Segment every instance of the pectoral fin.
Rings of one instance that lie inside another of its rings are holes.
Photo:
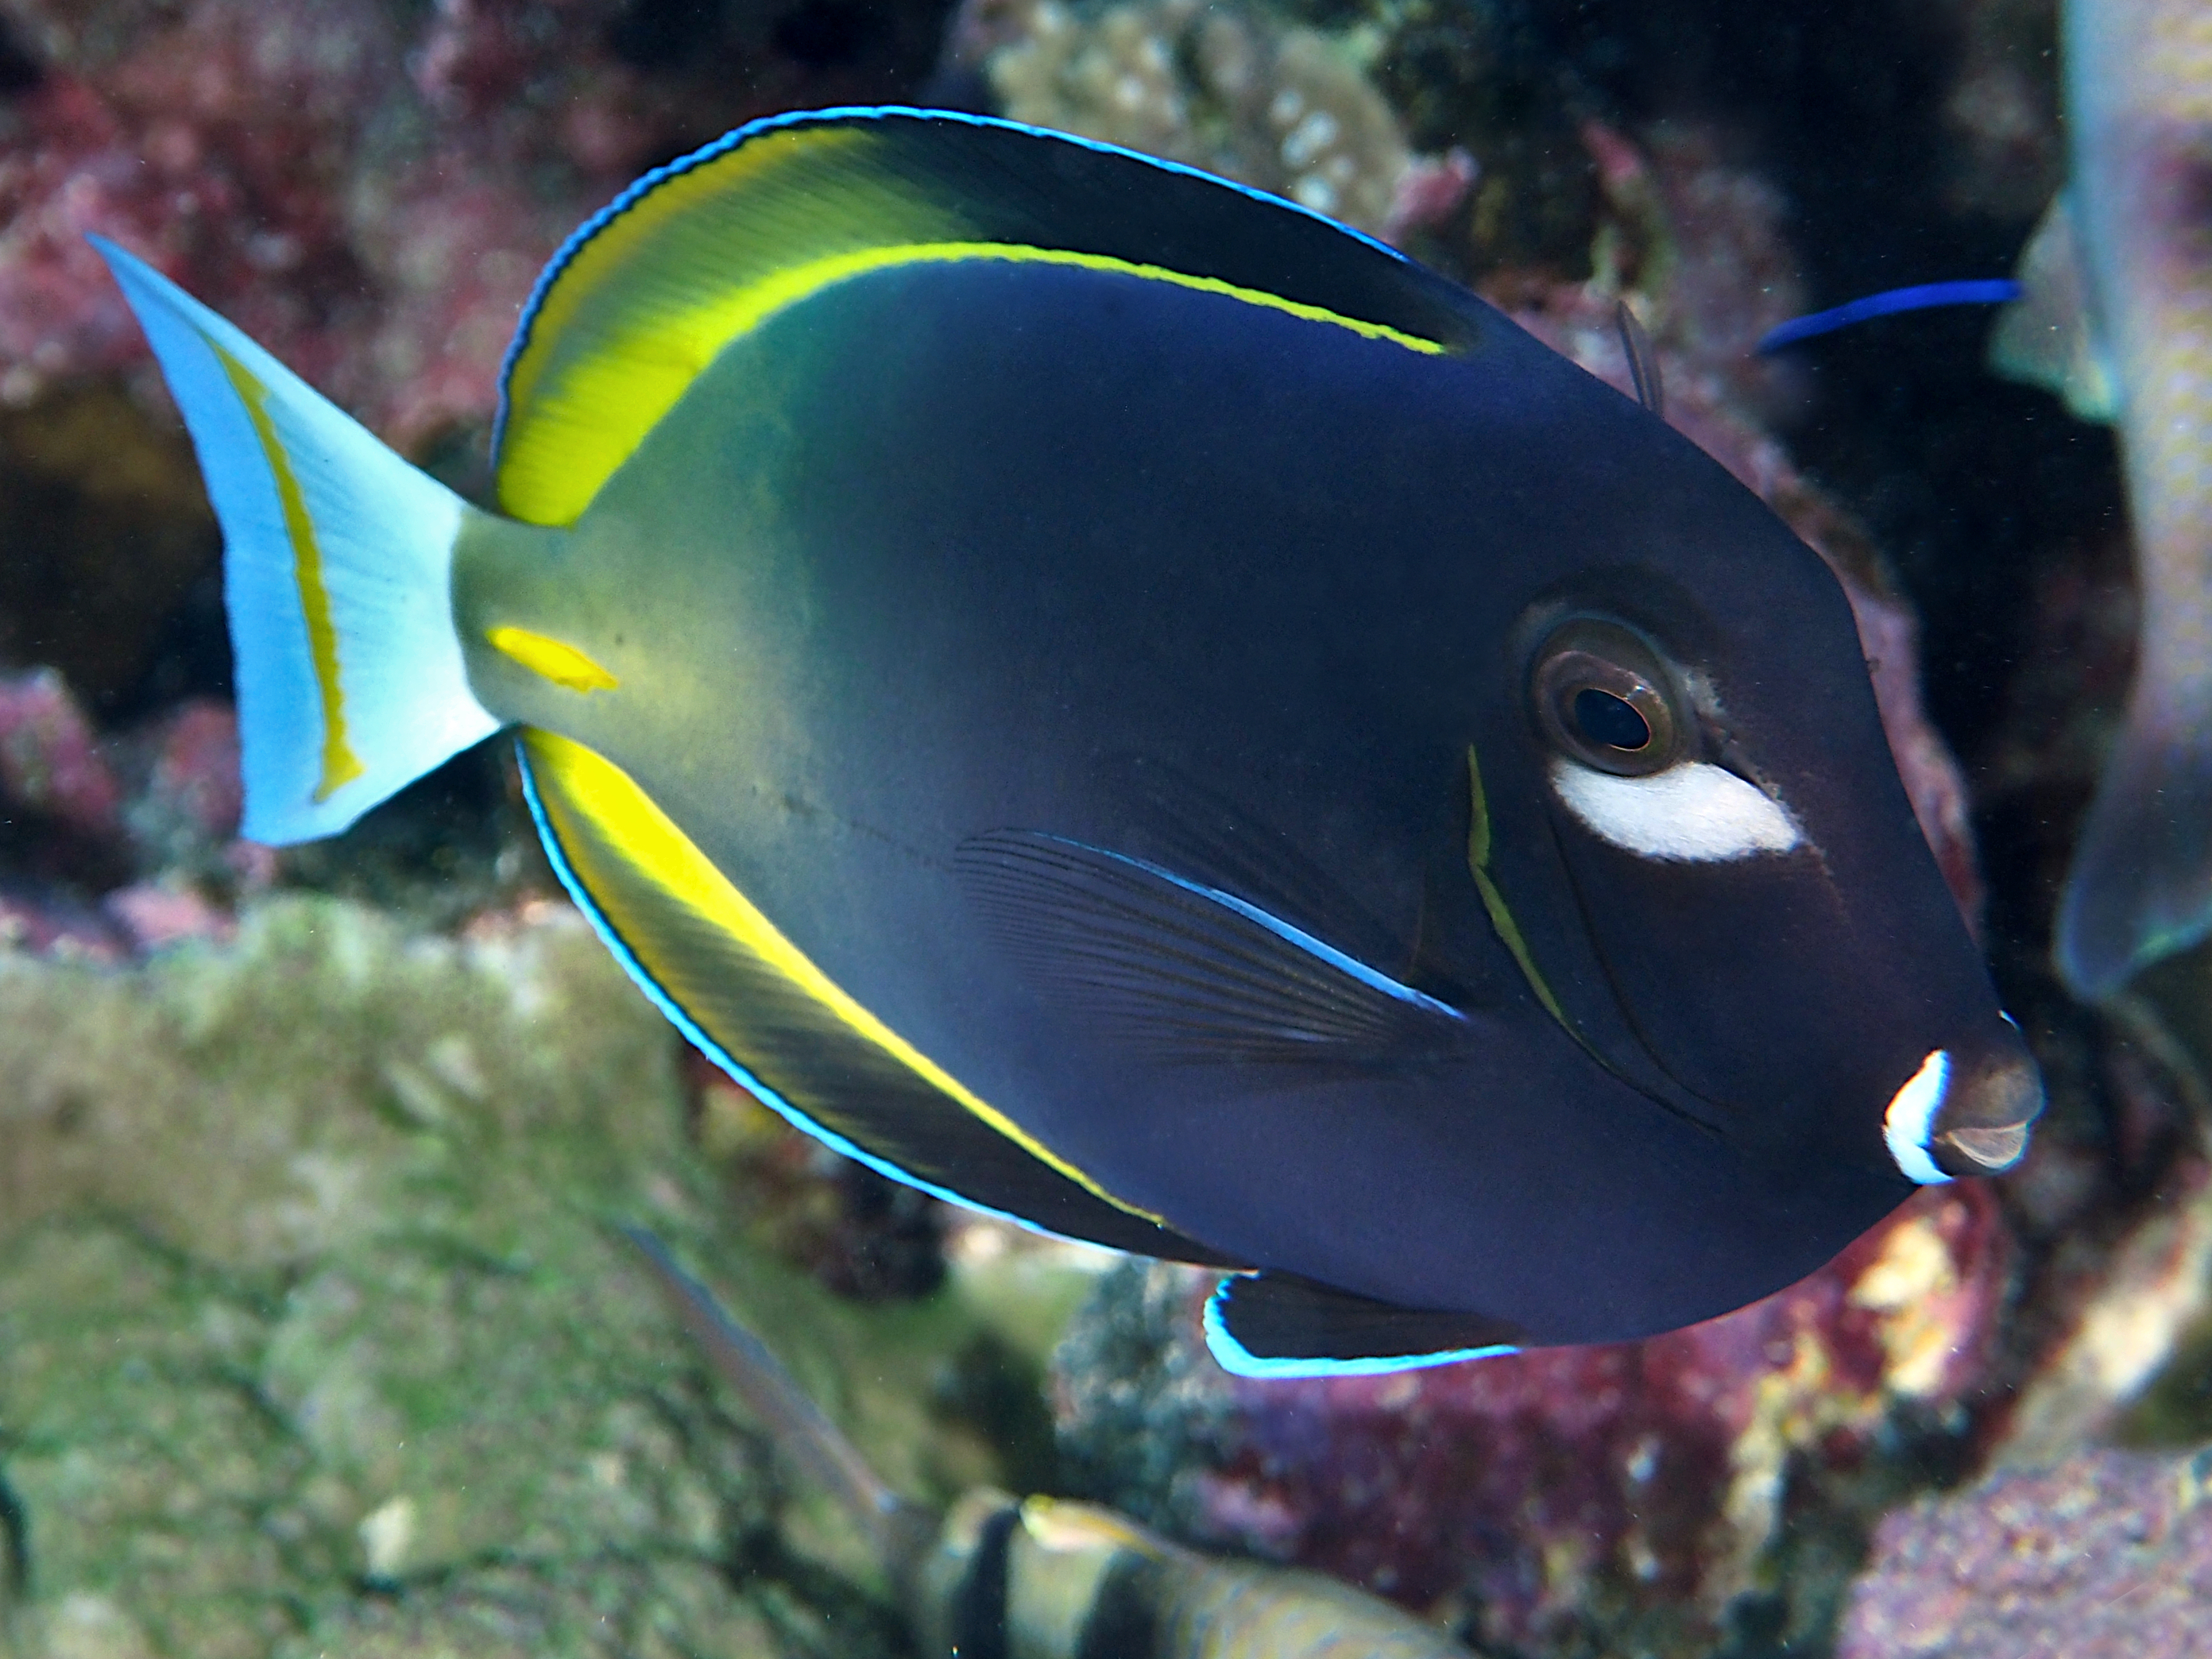
[[[1158,1060],[1182,1064],[1240,1064],[1334,1070],[1389,1066],[1437,1052],[1462,1037],[1468,1022],[1459,1011],[1385,975],[1243,897],[1145,860],[1043,833],[1004,830],[973,839],[960,848],[957,866],[978,908],[1042,998],[1102,1028],[1132,1049]]]

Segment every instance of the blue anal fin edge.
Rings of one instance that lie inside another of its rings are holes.
[[[1526,1334],[1505,1322],[1475,1314],[1404,1309],[1285,1274],[1265,1273],[1228,1276],[1222,1280],[1206,1305],[1203,1324],[1207,1346],[1217,1364],[1233,1375],[1263,1380],[1384,1375],[1512,1354],[1526,1345]]]
[[[659,983],[605,914],[572,866],[544,804],[523,738],[517,738],[515,751],[525,800],[556,879],[600,940],[644,995],[690,1043],[735,1082],[808,1137],[892,1181],[951,1204],[1048,1237],[1060,1237],[1045,1226],[1014,1213],[987,1206],[910,1173],[829,1129],[794,1106],[723,1048]]]

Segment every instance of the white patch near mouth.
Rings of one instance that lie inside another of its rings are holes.
[[[1736,775],[1709,763],[1688,762],[1644,776],[1617,776],[1556,757],[1549,768],[1553,786],[1564,805],[1595,835],[1643,857],[1678,861],[1718,861],[1791,851],[1803,839],[1799,826],[1785,807]]]
[[[1883,1133],[1888,1150],[1903,1175],[1919,1185],[1946,1184],[1954,1179],[1936,1164],[1927,1150],[1932,1124],[1944,1098],[1949,1067],[1948,1049],[1932,1050],[1910,1079],[1896,1092],[1885,1115]]]

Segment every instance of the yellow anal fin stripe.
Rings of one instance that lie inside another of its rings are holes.
[[[991,1162],[1037,1166],[1122,1216],[1163,1227],[1159,1218],[1121,1200],[961,1084],[858,1002],[782,934],[631,778],[592,749],[535,728],[525,736],[533,777],[571,870],[655,987],[717,1042],[822,1126],[920,1176],[931,1167],[912,1151],[885,1144],[903,1135],[946,1146],[948,1135],[969,1143],[943,1162],[982,1167]],[[890,1108],[869,1117],[874,1102]]]
[[[552,683],[581,693],[619,688],[619,680],[586,653],[574,647],[519,627],[501,626],[489,629],[485,638],[492,647],[513,660]]]
[[[306,500],[266,407],[267,390],[237,359],[212,340],[207,341],[242,403],[270,469],[294,557],[295,585],[307,630],[321,710],[324,736],[319,781],[313,799],[319,803],[328,799],[337,790],[364,775],[365,769],[347,738],[337,634],[323,573],[323,560]]]

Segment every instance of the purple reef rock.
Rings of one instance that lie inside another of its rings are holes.
[[[1389,1376],[1264,1382],[1233,1378],[1212,1365],[1195,1333],[1205,1281],[1175,1269],[1129,1270],[1112,1279],[1071,1332],[1055,1366],[1063,1443],[1073,1474],[1095,1494],[1201,1537],[1330,1571],[1425,1611],[1446,1613],[1481,1644],[1559,1655],[1631,1638],[1649,1652],[1700,1652],[1770,1584],[1787,1518],[1804,1534],[1808,1509],[1858,1514],[1893,1494],[1893,1464],[1968,1434],[2009,1278],[2009,1240],[1990,1188],[1964,1186],[1924,1194],[1819,1273],[1739,1313],[1642,1343],[1543,1351]],[[1797,1573],[1832,1596],[1849,1565],[1846,1545],[1832,1574]],[[1794,1626],[1819,1623],[1833,1609],[1804,1605],[1776,1614]]]
[[[2109,1450],[2083,1455],[2045,1471],[2004,1473],[1964,1493],[1920,1502],[1888,1517],[1877,1531],[1875,1562],[1853,1592],[1837,1649],[1838,1659],[2163,1659],[2212,1656],[2212,1448],[2177,1458]]]

